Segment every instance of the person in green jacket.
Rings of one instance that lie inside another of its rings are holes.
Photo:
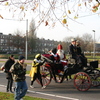
[[[27,84],[25,80],[26,78],[25,73],[26,75],[26,67],[27,65],[23,62],[25,61],[25,57],[21,55],[20,57],[19,55],[19,59],[18,62],[17,62],[11,66],[10,72],[12,73],[13,79],[15,83],[15,98],[14,96],[15,99],[13,100],[21,100],[25,95],[28,89]]]
[[[44,61],[41,60],[41,55],[39,54],[38,53],[35,57],[35,58],[32,63],[32,67],[30,73],[31,80],[31,84],[30,87],[33,88],[34,88],[33,85],[34,81],[38,78],[38,80],[39,80],[43,90],[46,86],[43,86],[42,80],[40,72],[40,66],[43,65]]]

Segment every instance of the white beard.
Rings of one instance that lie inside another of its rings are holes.
[[[58,50],[57,53],[62,61],[63,57],[64,59],[64,51],[62,50]]]

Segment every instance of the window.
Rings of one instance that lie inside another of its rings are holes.
[[[1,39],[1,43],[4,43],[4,39]]]

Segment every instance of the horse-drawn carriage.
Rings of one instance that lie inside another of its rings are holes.
[[[88,66],[83,66],[83,65],[79,63],[75,63],[75,61],[74,60],[70,58],[69,60],[68,58],[68,63],[67,68],[64,72],[63,70],[63,75],[59,75],[58,71],[57,73],[58,67],[57,69],[58,64],[60,65],[63,66],[59,63],[57,63],[59,64],[53,62],[49,59],[50,55],[48,54],[44,54],[41,56],[43,57],[41,58],[46,60],[44,64],[44,65],[41,66],[40,69],[41,72],[43,85],[47,85],[46,86],[50,84],[50,83],[53,78],[56,83],[62,83],[66,78],[68,81],[68,76],[70,75],[74,75],[72,76],[73,78],[74,86],[78,89],[76,90],[82,91],[86,91],[92,86],[99,86],[100,84],[100,71],[96,68],[98,68],[98,61],[94,61],[90,62]]]

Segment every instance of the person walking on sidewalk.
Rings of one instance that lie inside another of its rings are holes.
[[[33,88],[34,88],[33,85],[34,81],[38,78],[39,81],[42,87],[43,90],[46,86],[43,86],[42,80],[40,72],[40,66],[43,65],[44,61],[41,60],[41,55],[39,54],[38,53],[35,57],[35,58],[32,63],[32,67],[30,71],[31,83],[30,87]]]
[[[15,55],[10,55],[4,66],[5,67],[6,79],[8,80],[7,85],[6,91],[9,92],[9,90],[12,94],[13,93],[12,88],[13,83],[13,79],[11,74],[9,70],[10,70],[11,66],[15,63],[14,56]]]
[[[25,57],[21,55],[20,57],[19,55],[19,59],[18,62],[17,62],[13,65],[12,66],[10,70],[11,71],[13,76],[13,80],[15,81],[15,98],[14,96],[15,99],[13,100],[21,100],[25,95],[28,89],[26,81],[25,82],[26,76],[25,78],[26,71],[26,67],[27,65],[23,62],[25,61]]]

